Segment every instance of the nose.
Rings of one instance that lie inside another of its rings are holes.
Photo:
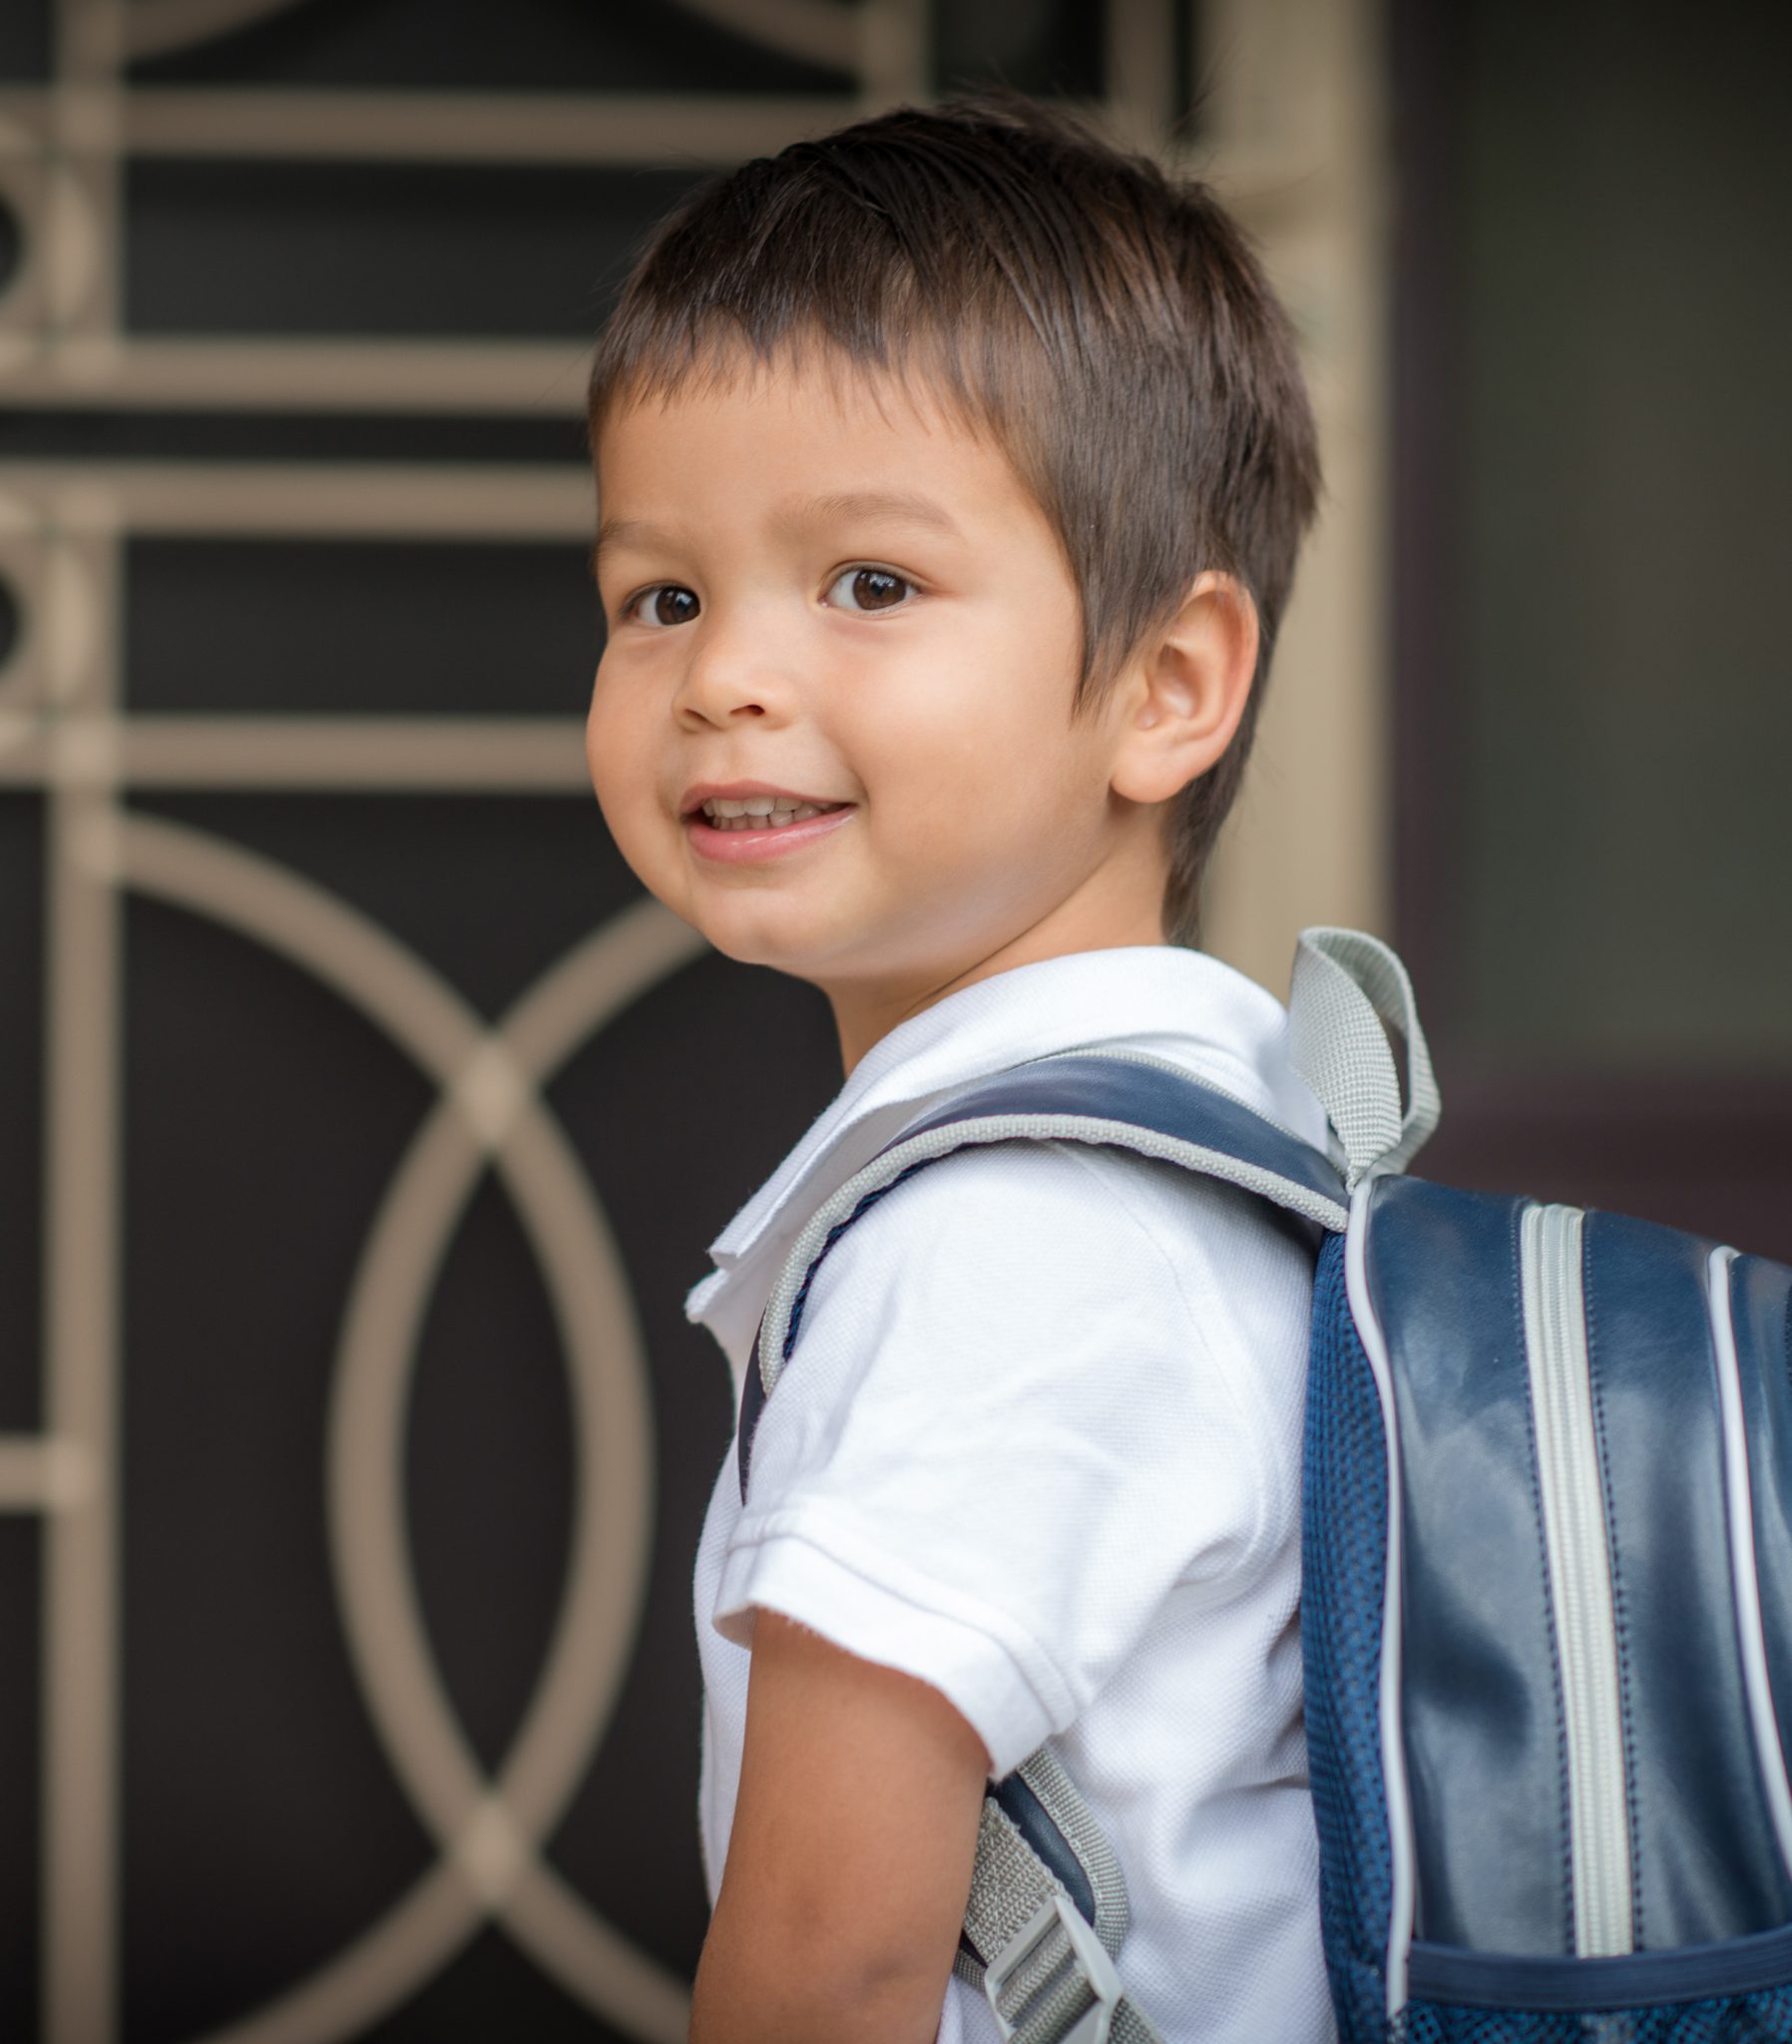
[[[673,699],[673,713],[682,729],[725,728],[729,723],[780,720],[788,714],[789,685],[774,669],[766,646],[745,644],[739,632],[710,631],[693,650]]]

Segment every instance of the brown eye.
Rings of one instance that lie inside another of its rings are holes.
[[[678,585],[663,584],[644,590],[626,606],[624,615],[659,628],[686,623],[698,608],[694,594]]]
[[[899,592],[915,588],[906,578],[882,568],[861,566],[843,571],[832,586],[829,594],[847,584],[851,592],[851,600],[841,606],[864,614],[903,607]]]

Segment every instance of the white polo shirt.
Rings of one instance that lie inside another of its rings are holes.
[[[898,1186],[843,1234],[813,1281],[796,1346],[760,1421],[744,1510],[732,1451],[717,1477],[696,1559],[695,1610],[705,1692],[700,1827],[712,1900],[725,1856],[740,1769],[753,1609],[776,1609],[858,1655],[939,1688],[983,1738],[999,1778],[1049,1738],[1118,1853],[1131,1909],[1120,1974],[1169,2044],[1320,2044],[1334,2036],[1319,1937],[1316,1834],[1307,1783],[1298,1623],[1301,1427],[1313,1260],[1298,1231],[1252,1197],[1157,1160],[1081,1144],[1016,1141],[955,1153]],[[882,1038],[773,1176],[711,1245],[716,1270],[689,1293],[687,1314],[716,1333],[740,1388],[759,1315],[795,1236],[820,1202],[942,1096],[1023,1059],[1079,1046],[1126,1045],[1175,1062],[1324,1148],[1322,1111],[1288,1062],[1286,1012],[1268,992],[1210,956],[1165,944],[1085,952],[1016,968],[953,994]],[[950,1981],[939,2044],[994,2044],[999,2032],[979,1991]]]

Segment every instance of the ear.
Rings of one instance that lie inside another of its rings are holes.
[[[1244,587],[1234,576],[1218,571],[1201,572],[1173,620],[1153,637],[1116,692],[1120,721],[1110,784],[1115,792],[1135,802],[1165,801],[1215,765],[1231,742],[1245,709],[1257,660],[1259,629],[1255,605]]]

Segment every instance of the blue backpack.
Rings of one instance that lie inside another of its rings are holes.
[[[1031,1138],[1114,1144],[1241,1186],[1310,1223],[1316,1257],[1305,1436],[1301,1638],[1326,1960],[1344,2044],[1733,2044],[1792,2037],[1792,1796],[1775,1698],[1792,1710],[1792,1270],[1691,1235],[1606,1213],[1455,1190],[1402,1175],[1439,1118],[1438,1097],[1406,970],[1387,945],[1354,930],[1311,929],[1300,937],[1289,1001],[1292,1052],[1334,1131],[1330,1156],[1162,1061],[1129,1052],[1065,1052],[1028,1062],[957,1094],[905,1130],[812,1217],[771,1294],[748,1368],[736,1448],[743,1497],[758,1414],[795,1350],[812,1275],[848,1226],[904,1179],[966,1145]],[[957,1971],[987,1993],[1001,2036],[1027,2044],[1151,2044],[1160,2034],[1124,1990],[1124,1873],[1049,1745],[988,1790]]]

